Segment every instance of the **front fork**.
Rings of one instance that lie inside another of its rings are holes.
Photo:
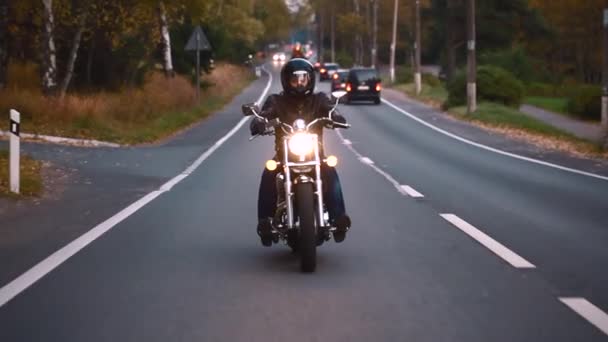
[[[324,217],[324,206],[321,173],[321,161],[318,144],[315,137],[314,148],[316,166],[315,164],[315,180],[316,189],[315,193],[317,197],[317,227],[323,227],[327,226]],[[285,181],[285,188],[284,186],[287,214],[287,225],[288,229],[294,229],[294,223],[293,186],[291,175],[290,163],[284,163]],[[283,160],[288,161],[289,159],[288,144],[285,138],[283,147],[284,156]],[[303,176],[298,178],[298,182],[308,182],[313,181],[308,177]]]

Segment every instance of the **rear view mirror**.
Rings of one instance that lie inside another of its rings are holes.
[[[347,93],[346,91],[342,91],[338,90],[339,91],[335,91],[331,93],[334,98],[338,99],[346,95]]]
[[[251,104],[246,104],[242,105],[242,111],[244,116],[249,116],[254,115],[259,112],[259,110],[258,106],[254,103],[249,103]]]

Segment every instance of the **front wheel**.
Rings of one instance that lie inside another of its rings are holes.
[[[299,228],[300,232],[299,237],[299,246],[298,250],[300,254],[301,262],[301,270],[304,272],[314,272],[316,265],[316,263],[317,230],[315,220],[315,210],[314,191],[312,183],[303,183],[297,185],[295,189],[296,197],[297,209],[299,220]]]

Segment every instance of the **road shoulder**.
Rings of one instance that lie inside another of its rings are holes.
[[[587,172],[608,176],[608,160],[586,156],[581,154],[576,155],[565,152],[552,145],[539,141],[535,144],[530,142],[527,137],[509,134],[489,127],[481,127],[465,121],[461,121],[427,104],[417,101],[398,91],[391,89],[387,89],[382,92],[385,99],[420,119],[432,125],[468,140],[510,153],[519,155]]]

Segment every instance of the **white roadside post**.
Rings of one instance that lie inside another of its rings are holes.
[[[20,190],[19,186],[20,186],[20,137],[19,138],[20,130],[20,113],[15,110],[11,109],[10,112],[10,161],[9,165],[10,181],[10,191],[19,194]]]

